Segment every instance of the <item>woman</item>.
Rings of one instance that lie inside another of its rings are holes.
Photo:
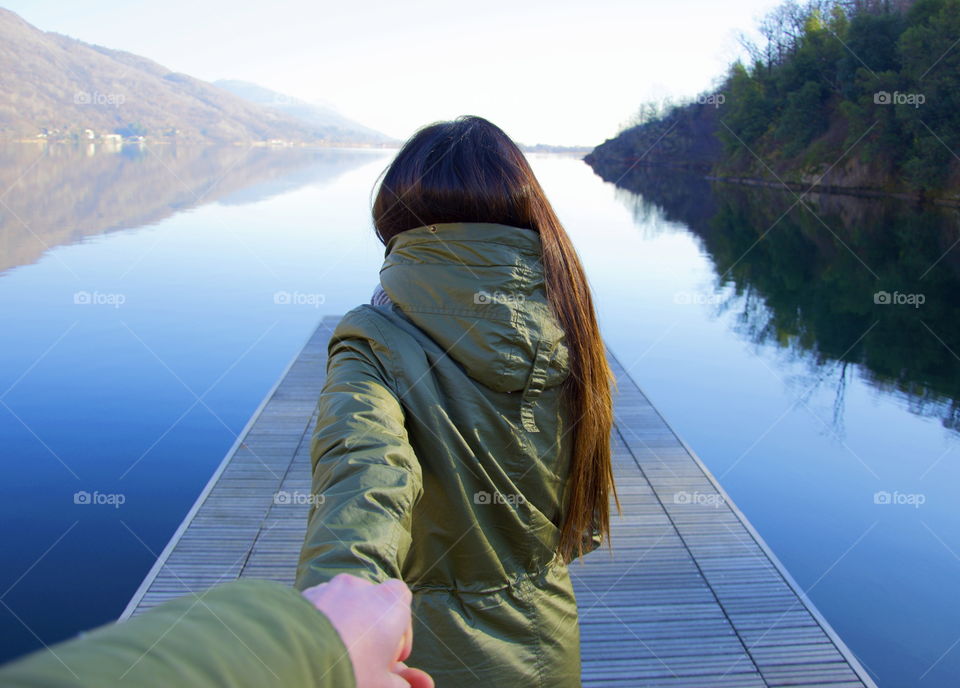
[[[580,686],[578,614],[567,564],[609,538],[609,497],[616,499],[610,460],[613,376],[607,362],[586,277],[575,250],[521,151],[499,127],[472,115],[422,128],[404,145],[383,176],[373,207],[374,227],[387,252],[380,276],[384,305],[359,306],[342,318],[330,342],[327,375],[311,446],[315,499],[298,569],[297,587],[309,587],[344,571],[376,582],[399,576],[412,588],[415,641],[409,663],[430,673],[439,688],[481,686]]]

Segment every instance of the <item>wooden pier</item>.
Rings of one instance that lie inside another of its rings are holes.
[[[624,515],[613,519],[614,556],[603,547],[570,567],[580,610],[584,686],[729,687],[876,687],[871,678],[794,581],[695,454],[678,437],[615,358],[608,352],[618,383],[612,448],[616,478]],[[124,611],[122,619],[176,596],[200,592],[217,583],[242,577],[269,579],[291,584],[304,535],[311,486],[309,444],[316,417],[316,402],[325,378],[326,345],[339,317],[325,318],[250,420]]]

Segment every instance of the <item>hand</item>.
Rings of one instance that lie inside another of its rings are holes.
[[[432,677],[420,670],[409,668],[403,663],[411,654],[413,637],[410,604],[413,595],[403,581],[394,578],[378,585],[348,574],[339,574],[328,582],[306,589],[302,593],[317,609],[326,615],[341,637],[350,655],[358,688],[434,688]]]

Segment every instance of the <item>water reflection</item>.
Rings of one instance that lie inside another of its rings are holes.
[[[0,662],[116,618],[261,399],[324,313],[343,313],[368,295],[382,260],[382,247],[369,227],[368,197],[373,180],[386,163],[385,151],[340,149],[138,148],[108,155],[73,148],[0,147],[0,315],[0,524],[0,591],[5,591],[0,612]],[[90,509],[73,501],[78,491],[125,495],[122,509]],[[322,303],[284,303],[275,297],[281,292],[323,296]],[[96,291],[114,301],[89,300]],[[64,571],[70,572],[70,585],[61,585]]]
[[[228,147],[192,148],[164,146],[97,149],[85,147],[10,145],[0,149],[0,272],[35,262],[46,251],[58,245],[77,242],[96,235],[152,224],[183,210],[216,201],[226,204],[253,203],[309,183],[329,182],[344,173],[370,161],[377,152],[341,149],[283,149]]]
[[[955,299],[960,283],[960,210],[820,193],[803,197],[781,190],[712,183],[692,175],[638,167],[625,174],[618,170],[597,170],[602,177],[621,186],[620,199],[631,207],[639,226],[652,226],[643,219],[657,213],[694,231],[716,268],[715,294],[730,292],[734,295],[717,303],[717,310],[735,310],[738,333],[756,344],[776,344],[784,355],[807,363],[808,377],[801,382],[809,394],[818,386],[834,385],[834,428],[842,432],[844,393],[849,376],[856,370],[876,389],[901,398],[912,413],[936,418],[953,431],[960,429],[960,360],[955,344],[960,341],[960,321],[955,316]]]

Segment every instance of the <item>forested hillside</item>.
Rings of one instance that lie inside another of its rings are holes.
[[[759,26],[762,43],[745,43],[750,60],[734,63],[716,91],[664,109],[651,118],[647,107],[635,125],[597,147],[587,161],[596,167],[613,168],[638,162],[703,168],[716,176],[803,184],[960,200],[960,0],[843,1],[815,0],[807,3],[787,2],[768,15]]]

